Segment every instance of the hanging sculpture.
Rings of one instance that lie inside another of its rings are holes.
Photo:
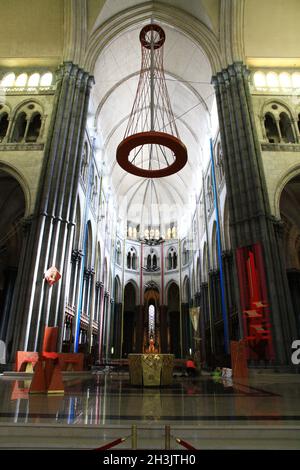
[[[51,286],[57,282],[61,278],[61,274],[55,266],[51,266],[44,274],[44,278],[49,285]]]
[[[164,74],[163,61],[163,45],[165,41],[165,34],[162,28],[156,24],[151,23],[141,30],[139,39],[141,43],[142,59],[139,81],[136,95],[123,140],[118,146],[116,157],[119,164],[124,170],[134,175],[149,178],[157,178],[171,175],[176,173],[184,167],[187,161],[187,149],[180,139],[171,105]]]

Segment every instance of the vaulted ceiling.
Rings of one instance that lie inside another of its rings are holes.
[[[101,157],[105,163],[105,174],[110,181],[115,196],[127,215],[128,220],[138,223],[149,223],[147,216],[150,205],[152,202],[151,223],[164,225],[181,217],[181,211],[187,213],[187,206],[201,185],[201,174],[209,140],[214,94],[211,82],[212,71],[206,55],[195,43],[178,29],[160,21],[156,21],[164,29],[166,36],[164,48],[164,66],[166,80],[172,107],[181,139],[188,149],[188,161],[185,167],[175,175],[149,180],[126,173],[116,162],[116,148],[123,138],[137,88],[141,62],[141,50],[139,35],[141,28],[150,21],[142,21],[116,36],[104,49],[97,60],[94,73],[95,83],[92,94],[91,114],[95,113],[95,125],[97,129],[98,145],[102,148]]]

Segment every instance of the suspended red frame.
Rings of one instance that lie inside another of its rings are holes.
[[[169,176],[178,172],[186,165],[188,157],[186,147],[180,139],[171,107],[165,80],[163,66],[162,51],[158,52],[165,42],[165,33],[159,25],[151,23],[142,28],[139,38],[142,46],[142,63],[138,88],[126,131],[124,138],[117,148],[116,157],[118,164],[127,172],[136,176],[147,178],[157,178]],[[130,152],[138,147],[143,148],[144,145],[151,145],[159,147],[164,155],[162,147],[171,150],[173,161],[169,164],[166,158],[167,166],[157,169],[152,169],[151,158],[152,148],[149,157],[149,168],[144,168],[132,163],[136,157],[129,161]],[[151,126],[147,125],[137,132],[139,120],[142,114],[143,105],[145,97],[149,100],[152,95],[150,102],[147,105],[147,109],[153,109],[158,106],[158,113],[165,113],[162,119],[163,123],[167,122],[171,132],[163,132],[159,129],[156,131],[153,127],[160,127],[157,118],[151,119]],[[157,87],[155,92],[145,92],[149,86],[150,76],[153,84],[153,76],[155,76]],[[154,41],[153,34],[149,42],[149,32],[155,32],[156,36]],[[161,99],[160,103],[154,103],[153,95],[157,100]],[[152,54],[151,65],[151,69],[149,59],[151,53]],[[163,112],[160,107],[163,103]]]
[[[187,161],[187,151],[185,145],[176,137],[170,134],[160,132],[150,131],[131,135],[125,139],[118,145],[116,157],[119,164],[124,170],[134,175],[147,178],[156,178],[169,176],[181,170],[185,165]],[[130,152],[135,148],[147,144],[157,144],[166,147],[172,150],[175,156],[175,161],[170,165],[164,168],[156,170],[149,170],[138,167],[132,164],[128,159]]]

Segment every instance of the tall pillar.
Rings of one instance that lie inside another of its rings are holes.
[[[17,268],[13,267],[6,268],[5,274],[4,297],[4,301],[2,311],[2,315],[0,319],[0,339],[5,341],[7,344],[7,333],[12,302],[15,285],[16,278],[17,274]]]
[[[112,358],[115,358],[120,357],[120,353],[121,353],[120,349],[121,337],[121,327],[122,303],[116,302],[113,305],[113,320],[111,324],[111,346],[113,346],[114,350],[113,355],[112,353]]]
[[[296,328],[286,275],[277,245],[274,222],[271,216],[268,197],[262,163],[261,151],[256,131],[252,103],[252,99],[249,88],[249,70],[241,63],[235,63],[215,75],[213,79],[216,95],[225,168],[225,175],[229,207],[231,240],[234,253],[237,248],[260,243],[263,249],[271,319],[273,340],[277,364],[286,364],[290,362],[290,354],[292,341],[296,336]],[[237,300],[239,305],[238,291],[236,290]]]
[[[199,291],[195,293],[195,306],[200,308],[200,312],[198,322],[197,330],[195,331],[194,329],[194,349],[197,354],[195,356],[200,357],[201,361],[202,362],[200,363],[205,362],[206,358],[205,349],[205,342],[204,344],[205,334],[204,313],[201,308],[201,291],[200,293]]]
[[[229,320],[229,334],[231,339],[236,341],[242,336],[239,330],[238,323],[238,309],[236,303],[235,293],[234,286],[237,285],[237,279],[235,279],[234,267],[234,263],[232,250],[227,250],[222,252],[226,290],[227,309]]]
[[[145,331],[146,323],[145,325],[144,310],[144,305],[140,305],[136,307],[136,312],[135,316],[136,320],[136,351],[134,352],[140,353],[144,352],[143,349],[144,349]]]
[[[106,360],[108,360],[111,355],[112,337],[111,331],[112,327],[114,310],[115,301],[111,296],[110,300],[110,304],[108,309],[107,310],[108,320],[107,318],[106,338]]]
[[[161,353],[167,353],[168,351],[168,330],[167,319],[168,309],[167,305],[161,305],[160,308],[160,331],[161,349]]]
[[[70,281],[69,296],[69,302],[73,308],[76,304],[76,294],[78,286],[78,269],[82,255],[82,252],[79,250],[72,250],[71,259],[72,268],[72,272]]]
[[[102,357],[105,361],[106,358],[107,344],[107,335],[108,317],[108,313],[109,305],[110,295],[109,291],[105,291],[104,294],[103,314],[102,339],[101,343],[102,345]]]
[[[14,297],[13,309],[16,315],[16,321],[20,328],[13,338],[12,358],[16,349],[29,350],[40,350],[45,326],[60,326],[60,346],[62,342],[65,306],[67,298],[68,272],[70,265],[74,233],[77,198],[82,151],[92,77],[76,65],[68,62],[62,65],[58,71],[52,114],[44,155],[43,165],[39,185],[36,207],[34,212],[25,254],[23,268],[18,275],[18,284],[22,286]],[[51,288],[43,279],[44,272],[54,264],[62,274],[62,279]]]

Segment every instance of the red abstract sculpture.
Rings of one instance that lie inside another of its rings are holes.
[[[44,273],[44,277],[47,283],[51,286],[57,282],[61,277],[61,275],[59,271],[58,271],[56,267],[52,266]]]

